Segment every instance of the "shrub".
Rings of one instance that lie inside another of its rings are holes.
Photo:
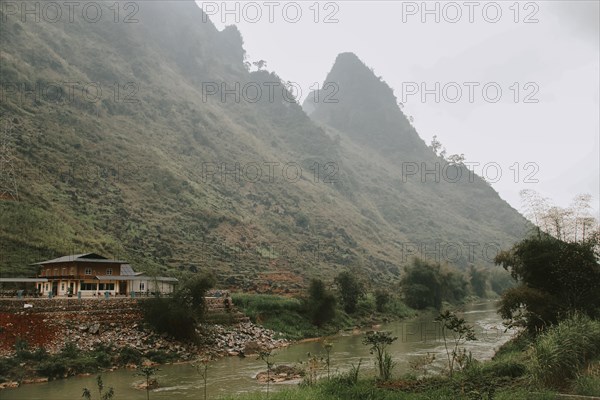
[[[50,379],[50,380],[64,377],[67,373],[67,368],[63,360],[54,356],[53,358],[47,360],[40,363],[36,369],[38,375],[46,377]]]
[[[579,375],[575,380],[573,386],[573,390],[574,394],[578,395],[587,396],[600,396],[600,376],[588,375]]]
[[[363,297],[365,293],[363,284],[357,279],[355,275],[347,271],[344,271],[337,275],[334,281],[338,287],[341,297],[343,306],[345,311],[350,314],[356,312],[357,305],[359,298]]]
[[[387,305],[390,301],[390,294],[386,291],[381,289],[377,289],[374,294],[375,296],[376,310],[379,312],[384,312]]]
[[[164,364],[168,362],[173,361],[176,357],[176,355],[170,354],[164,351],[158,350],[150,350],[145,353],[145,357],[154,362],[160,364]]]
[[[503,293],[501,308],[503,318],[517,319],[524,305],[526,309],[523,322],[532,334],[556,323],[570,312],[577,311],[596,318],[600,310],[600,296],[596,295],[600,284],[600,266],[597,262],[596,252],[598,244],[598,236],[594,235],[582,242],[566,242],[541,233],[515,244],[509,251],[502,251],[495,257],[495,262],[511,273],[512,277],[519,281],[519,286]]]
[[[195,328],[197,323],[202,320],[205,309],[204,297],[207,290],[214,285],[214,278],[207,275],[202,275],[193,278],[187,282],[169,298],[156,297],[145,301],[142,304],[144,319],[154,330],[160,333],[166,333],[177,339],[184,340],[191,340],[196,338],[196,333]]]
[[[387,351],[386,348],[399,338],[391,336],[391,332],[385,331],[380,332],[369,332],[363,339],[362,343],[365,345],[370,346],[370,352],[375,355],[376,364],[378,368],[379,378],[385,381],[390,380],[392,371],[395,365]]]
[[[415,259],[412,265],[407,268],[405,276],[401,279],[401,287],[405,302],[410,307],[416,309],[423,309],[429,307],[440,309],[443,300],[454,303],[462,301],[466,297],[468,284],[463,274],[456,270],[423,260]]]
[[[309,296],[307,305],[310,313],[312,322],[319,327],[332,320],[335,316],[335,307],[336,301],[334,295],[327,291],[323,282],[317,279],[312,279],[309,289]]]
[[[483,369],[486,371],[489,371],[493,376],[498,377],[506,377],[515,378],[523,376],[526,373],[527,369],[526,365],[520,362],[507,360],[493,363],[489,363],[491,364]]]
[[[550,387],[554,387],[563,383],[568,379],[574,378],[579,370],[583,367],[592,359],[600,355],[600,321],[593,320],[583,314],[574,314],[567,319],[552,327],[538,337],[530,351],[531,355],[530,369],[533,379],[537,382]]]
[[[119,363],[124,365],[129,364],[140,364],[142,360],[142,353],[138,350],[134,348],[128,346],[121,349],[119,353],[118,359]]]

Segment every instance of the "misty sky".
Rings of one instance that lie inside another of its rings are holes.
[[[393,88],[399,101],[406,100],[403,112],[412,117],[420,135],[428,144],[436,134],[449,153],[463,153],[475,172],[496,182],[492,186],[514,207],[521,210],[520,189],[533,189],[565,208],[577,193],[591,193],[594,197],[594,208],[598,214],[600,185],[600,154],[599,143],[600,121],[600,64],[599,1],[552,1],[520,2],[516,8],[513,1],[477,2],[470,8],[462,2],[426,2],[431,14],[425,13],[421,2],[367,1],[319,2],[298,2],[301,16],[297,14],[298,7],[281,2],[271,7],[264,2],[238,2],[238,23],[235,13],[225,14],[221,2],[199,2],[219,29],[235,23],[240,29],[250,61],[267,60],[267,70],[275,72],[283,79],[299,83],[303,99],[315,85],[323,82],[338,53],[350,51],[355,53]],[[435,99],[436,82],[439,82],[439,103]],[[423,86],[433,92],[421,98]],[[234,11],[235,2],[229,2],[227,8]]]

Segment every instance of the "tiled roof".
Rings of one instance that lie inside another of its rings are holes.
[[[108,259],[95,253],[82,253],[84,254],[69,255],[50,260],[39,262],[30,265],[42,265],[58,263],[71,262],[90,262],[113,263],[119,263],[123,264],[127,262],[119,260]]]

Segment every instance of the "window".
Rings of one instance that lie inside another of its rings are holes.
[[[65,285],[63,282],[61,285],[61,291],[64,291],[65,289]]]
[[[42,269],[41,274],[41,275],[43,278],[46,274],[46,270]]]
[[[145,284],[144,282],[140,282],[140,291],[146,290],[145,289]]]
[[[95,283],[81,283],[80,288],[80,290],[93,290],[95,291],[97,287],[97,284]]]
[[[115,288],[115,284],[113,283],[100,283],[99,286],[98,290],[101,291],[107,290],[108,291],[113,291]]]
[[[85,268],[85,275],[91,275],[92,273],[92,272],[91,268],[87,267],[89,268]]]
[[[67,274],[67,270],[66,268],[62,268],[62,276],[66,276]]]
[[[54,270],[54,276],[58,276],[58,270],[56,267]]]
[[[107,276],[111,276],[113,271],[112,268],[107,268],[106,270],[106,274]]]

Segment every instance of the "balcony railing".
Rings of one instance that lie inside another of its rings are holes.
[[[76,280],[88,280],[93,279],[99,274],[89,275],[73,275],[69,274],[65,275],[60,274],[58,275],[43,275],[39,274],[37,278],[55,279]],[[116,280],[119,280],[120,275],[109,275],[112,277]]]

